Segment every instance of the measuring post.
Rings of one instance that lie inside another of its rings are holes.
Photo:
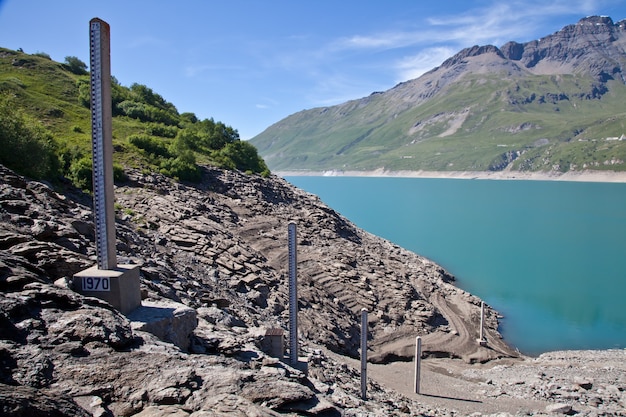
[[[420,384],[421,362],[421,337],[417,335],[416,339],[415,352],[415,372],[414,391],[416,394],[420,394]]]
[[[487,343],[487,341],[484,335],[484,322],[485,312],[484,301],[481,301],[480,318],[480,329],[479,338],[477,341],[481,346],[485,346]]]
[[[113,269],[117,266],[116,257],[116,247],[114,201],[113,166],[112,159],[112,113],[111,90],[110,55],[110,28],[108,24],[100,19],[95,18],[90,21],[90,47],[91,93],[92,137],[93,165],[93,186],[94,214],[96,229],[96,244],[97,264],[99,269]]]
[[[296,225],[294,222],[290,222],[288,226],[288,243],[289,251],[288,256],[289,268],[289,323],[290,355],[290,362],[292,366],[298,365],[298,341],[297,318],[298,309],[297,288],[297,248]]]
[[[367,398],[367,346],[368,324],[368,312],[366,308],[362,308],[361,313],[361,398],[365,401]]]
[[[94,18],[89,23],[91,94],[93,179],[95,236],[97,262],[95,266],[74,275],[73,282],[74,289],[85,295],[103,299],[126,315],[141,305],[139,269],[136,265],[117,265],[115,223],[112,151],[112,113],[110,57],[110,26],[100,19]]]

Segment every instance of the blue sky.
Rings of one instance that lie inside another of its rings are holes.
[[[438,65],[463,48],[475,45],[493,44],[499,46],[510,40],[525,42],[550,34],[589,15],[607,15],[618,21],[626,18],[626,2],[622,0],[490,0],[386,1],[342,0],[289,1],[283,0],[174,1],[156,0],[0,0],[0,46],[11,49],[22,48],[26,53],[44,52],[62,63],[66,56],[75,56],[89,64],[88,35],[90,18],[99,17],[111,25],[111,73],[125,86],[135,82],[146,85],[175,105],[180,112],[193,112],[202,119],[212,117],[238,130],[242,139],[249,139],[283,118],[300,110],[337,104],[391,88],[398,83],[414,78]]]

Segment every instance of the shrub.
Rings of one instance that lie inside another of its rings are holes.
[[[164,124],[156,123],[149,123],[146,128],[146,133],[150,135],[168,138],[175,138],[179,130],[176,126],[168,126]]]
[[[223,162],[232,161],[232,165],[236,168],[243,171],[251,171],[255,173],[262,173],[269,170],[268,169],[263,159],[259,157],[257,150],[253,145],[245,141],[239,141],[241,140],[229,143],[219,152]]]
[[[78,75],[83,75],[88,74],[87,69],[87,64],[82,61],[78,58],[74,56],[66,56],[64,66],[66,68],[71,72]]]
[[[77,80],[78,94],[78,99],[81,104],[86,108],[90,108],[91,103],[90,88],[90,81],[89,77],[82,77]]]
[[[129,135],[128,139],[129,143],[130,143],[138,148],[142,149],[148,153],[156,156],[160,156],[168,158],[172,156],[169,151],[166,145],[161,141],[153,138],[147,135],[139,134]]]
[[[92,158],[88,156],[85,156],[72,162],[70,167],[69,174],[68,173],[70,179],[75,186],[81,189],[91,191],[93,188],[92,177],[93,179]]]
[[[113,163],[113,171],[114,183],[126,182],[128,179],[128,177],[125,172],[122,166],[116,163]]]
[[[34,119],[28,116],[20,109],[16,108],[10,97],[0,94],[0,163],[21,174],[36,179],[55,179],[59,172],[60,163],[56,155],[56,145],[50,132]]]
[[[201,180],[201,172],[195,162],[196,162],[193,152],[189,151],[185,151],[175,158],[163,161],[161,165],[161,173],[179,180],[197,182]]]
[[[157,122],[173,126],[177,125],[177,116],[167,111],[145,103],[131,100],[125,100],[114,106],[114,113],[117,114],[125,115],[131,118],[137,119],[143,122]]]
[[[36,52],[32,55],[36,56],[50,60],[52,60],[51,56],[47,53],[38,51],[39,52]]]

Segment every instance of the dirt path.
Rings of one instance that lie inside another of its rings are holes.
[[[452,306],[455,304],[450,304],[444,300],[441,294],[435,293],[428,300],[437,308],[448,323],[450,329],[448,333],[439,332],[424,336],[423,339],[425,350],[431,350],[436,351],[438,346],[446,346],[446,349],[451,351],[460,350],[460,351],[467,350],[466,346],[471,343],[476,343],[470,339],[470,327],[460,317],[459,312],[453,311]]]
[[[367,375],[369,379],[388,389],[395,391],[433,410],[434,415],[442,414],[441,409],[463,415],[469,415],[473,413],[488,414],[502,413],[534,415],[545,411],[550,402],[532,399],[490,394],[487,380],[469,378],[463,375],[464,371],[471,369],[487,369],[499,365],[515,363],[517,359],[505,359],[491,362],[487,364],[469,364],[459,359],[439,358],[421,360],[421,373],[419,394],[415,394],[414,387],[415,379],[414,362],[394,362],[387,364],[368,364]],[[325,352],[335,359],[357,369],[360,365],[359,361],[331,353]]]
[[[398,362],[385,365],[368,364],[368,377],[386,387],[402,394],[434,409],[444,409],[457,412],[464,416],[474,413],[490,413],[507,412],[511,414],[536,411],[544,411],[549,402],[497,396],[487,396],[485,388],[486,381],[472,380],[463,377],[462,371],[469,366],[482,366],[480,365],[469,365],[459,360],[443,359],[424,359],[422,363],[419,395],[414,393],[414,363]]]

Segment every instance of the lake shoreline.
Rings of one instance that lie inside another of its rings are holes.
[[[520,180],[553,181],[592,182],[619,183],[626,183],[626,172],[606,171],[570,171],[565,173],[555,172],[533,172],[511,171],[426,171],[422,170],[414,171],[407,170],[399,171],[391,171],[382,169],[368,171],[342,170],[310,171],[306,170],[289,170],[273,172],[278,176],[282,177],[295,176],[321,176],[370,177],[417,178],[460,179],[503,180]]]

